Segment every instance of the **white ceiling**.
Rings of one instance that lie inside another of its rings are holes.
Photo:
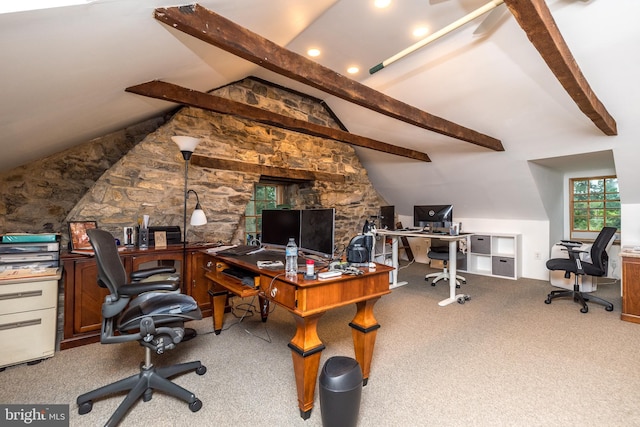
[[[618,122],[619,136],[605,137],[579,109],[553,76],[514,19],[507,14],[487,37],[475,38],[471,35],[481,18],[369,77],[367,69],[417,41],[409,35],[415,24],[426,24],[437,30],[484,4],[487,0],[395,0],[389,10],[374,10],[370,0],[204,0],[199,4],[293,51],[304,54],[308,47],[320,47],[324,53],[315,61],[345,75],[346,66],[356,64],[361,67],[360,82],[418,108],[501,140],[506,152],[496,152],[401,123],[283,78],[162,24],[153,18],[154,8],[176,5],[157,0],[100,0],[88,5],[0,15],[1,88],[0,119],[0,171],[4,171],[172,109],[176,105],[124,92],[126,87],[158,79],[206,92],[251,74],[324,99],[351,132],[428,153],[433,163],[423,163],[363,149],[357,150],[376,187],[400,213],[408,214],[413,203],[455,203],[458,216],[545,218],[544,208],[534,195],[537,190],[527,166],[527,160],[563,157],[570,164],[575,154],[612,150],[619,176],[640,183],[640,176],[630,159],[640,132],[637,124],[640,64],[638,51],[640,0],[547,0],[551,13],[591,87]],[[626,196],[640,203],[640,191],[627,191]],[[508,193],[509,203],[496,209]]]

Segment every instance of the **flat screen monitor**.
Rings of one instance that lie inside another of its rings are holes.
[[[414,206],[414,226],[419,227],[448,227],[453,219],[453,205],[420,205],[418,206]]]
[[[302,252],[313,254],[332,259],[334,251],[335,217],[335,209],[331,208],[323,209],[306,209],[301,211],[301,217],[300,240],[299,247]]]
[[[286,210],[270,209],[262,211],[262,225],[261,244],[269,246],[280,247],[284,248],[288,242],[289,238],[293,237],[299,247],[300,245],[300,230],[301,224],[300,219],[301,217],[300,210]]]
[[[388,230],[395,230],[395,206],[382,206],[380,209],[380,228]]]

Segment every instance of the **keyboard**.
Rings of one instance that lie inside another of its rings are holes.
[[[236,245],[236,246],[229,248],[219,252],[218,253],[222,255],[234,255],[238,256],[245,255],[258,250],[261,248],[259,246],[251,245]]]
[[[232,268],[227,268],[223,270],[222,269],[222,273],[229,276],[239,279],[245,286],[255,287],[255,281],[254,279],[256,275],[255,274],[245,270]]]

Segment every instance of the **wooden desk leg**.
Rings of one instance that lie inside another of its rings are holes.
[[[222,330],[224,317],[225,309],[227,302],[228,293],[226,290],[218,291],[210,291],[209,292],[212,298],[212,313],[214,333],[218,336]]]
[[[321,313],[302,318],[294,314],[296,325],[296,333],[288,345],[291,350],[296,381],[300,415],[305,420],[309,418],[313,407],[315,389],[321,354],[325,347],[319,338],[317,332],[317,325],[319,318],[325,313]]]
[[[367,385],[371,364],[377,331],[380,327],[375,318],[373,312],[373,307],[380,297],[378,297],[357,303],[357,312],[351,323],[353,340],[356,359],[360,365],[363,376],[363,385]]]
[[[264,297],[259,295],[258,300],[259,298],[259,305],[261,312],[261,319],[263,323],[267,321],[269,312],[270,303],[268,299]]]

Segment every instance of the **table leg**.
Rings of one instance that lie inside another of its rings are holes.
[[[216,335],[219,335],[222,329],[224,317],[225,309],[227,302],[228,292],[225,290],[214,291],[210,290],[209,292],[212,298],[212,308],[213,328]]]
[[[367,384],[369,375],[377,331],[380,327],[375,318],[373,312],[373,307],[380,297],[378,297],[357,303],[357,312],[349,326],[351,326],[354,345],[355,356],[361,368],[363,376],[363,385]]]
[[[392,277],[390,288],[391,289],[408,284],[409,283],[405,281],[401,282],[398,282],[399,258],[399,236],[392,236],[392,265],[394,269],[391,273]],[[383,248],[385,246],[383,243]]]
[[[325,313],[321,313],[303,317],[294,315],[296,326],[296,333],[288,345],[291,350],[295,375],[300,413],[301,417],[306,420],[310,417],[313,406],[316,382],[319,368],[321,353],[325,346],[319,338],[317,332],[317,325],[319,318]]]
[[[449,240],[449,258],[448,262],[449,270],[449,274],[450,296],[446,299],[439,302],[439,306],[445,306],[457,301],[459,297],[465,298],[465,294],[456,295],[456,281],[457,259],[457,240]]]

